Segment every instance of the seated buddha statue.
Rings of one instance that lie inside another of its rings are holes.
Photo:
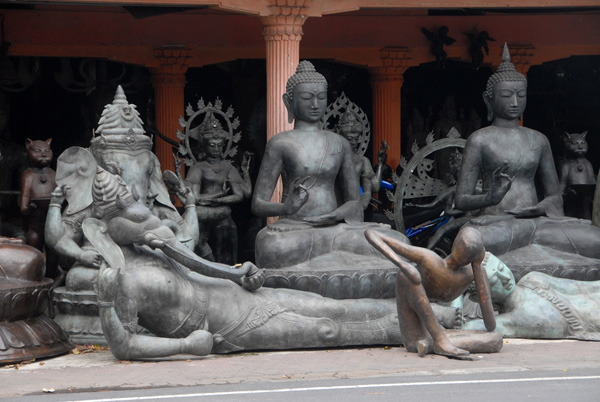
[[[321,129],[321,120],[327,108],[327,82],[323,75],[319,74],[310,62],[302,61],[287,83],[283,101],[287,109],[289,123],[294,122],[294,129],[277,134],[267,144],[255,187],[252,202],[252,212],[259,217],[279,216],[278,220],[260,231],[256,240],[256,264],[262,268],[280,268],[292,266],[337,251],[342,251],[384,259],[382,255],[365,240],[364,231],[368,225],[363,223],[363,212],[358,178],[354,161],[354,152],[347,140],[334,132]],[[270,201],[280,174],[282,176],[283,194],[282,203]],[[381,225],[373,224],[381,230],[388,231],[391,236],[407,241],[403,235]]]
[[[591,225],[590,221],[564,217],[560,186],[549,141],[542,133],[519,125],[519,120],[526,106],[527,82],[525,77],[517,71],[511,61],[507,46],[505,45],[501,64],[496,72],[489,78],[483,97],[488,110],[488,120],[492,121],[490,126],[478,130],[469,137],[464,150],[462,165],[457,181],[456,198],[456,208],[465,211],[480,210],[480,216],[470,222],[482,233],[486,250],[498,256],[532,244],[546,246],[550,248],[591,258],[600,258],[600,228]],[[543,199],[539,199],[535,181],[537,176],[540,180]],[[482,194],[475,191],[477,181],[481,177],[483,185]]]

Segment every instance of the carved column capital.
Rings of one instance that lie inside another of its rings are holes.
[[[381,64],[372,68],[372,82],[403,81],[403,74],[409,66],[409,60],[411,60],[409,47],[386,47],[380,50],[380,55]]]
[[[508,47],[510,51],[511,57],[511,61],[515,66],[516,70],[522,74],[526,75],[530,67],[534,57],[534,53],[535,47],[529,44],[509,44]]]
[[[154,49],[154,56],[160,65],[159,70],[164,74],[174,74],[176,75],[185,74],[189,66],[188,63],[191,56],[192,48],[185,46],[162,46]]]
[[[307,12],[312,2],[311,0],[270,0],[268,8],[271,14],[260,18],[264,26],[263,35],[266,41],[275,40],[285,40],[300,41],[303,33],[302,26],[308,17]]]

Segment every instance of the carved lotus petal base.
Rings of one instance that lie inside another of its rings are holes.
[[[12,363],[52,356],[68,352],[73,346],[66,333],[51,319],[43,313],[47,306],[48,299],[51,292],[52,279],[45,279],[40,282],[9,280],[3,280],[0,284],[0,364]]]
[[[498,256],[511,270],[517,282],[525,275],[530,272],[541,272],[551,276],[584,281],[593,281],[600,280],[600,259],[593,259],[539,245],[532,245],[516,250],[512,251],[504,255]]]
[[[54,293],[54,302],[57,314],[54,320],[68,335],[73,342],[79,344],[86,344],[106,346],[107,342],[104,336],[101,324],[97,302],[97,294],[92,291],[71,291],[66,289],[66,287],[58,287]],[[137,333],[147,335],[151,335],[148,331],[138,325]]]
[[[387,260],[374,257],[359,256],[343,252],[337,252],[326,256],[315,258],[307,263],[299,264],[295,266],[278,269],[269,269],[265,271],[266,280],[264,286],[276,288],[287,288],[311,292],[335,299],[386,298],[395,298],[397,267]]]
[[[40,315],[36,317],[10,322],[0,322],[0,364],[13,363],[53,356],[65,353],[71,350],[74,346],[65,333],[52,319],[45,315]]]
[[[78,344],[89,344],[105,346],[107,343],[104,337],[99,316],[97,302],[97,296],[95,292],[91,291],[70,291],[63,287],[58,287],[54,293],[54,301],[57,314],[55,318],[56,323],[67,333],[72,341]]]

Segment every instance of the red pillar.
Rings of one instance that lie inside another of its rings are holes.
[[[403,76],[408,58],[408,48],[384,48],[382,52],[382,66],[372,68],[373,112],[373,160],[375,160],[381,141],[385,140],[389,146],[387,163],[394,169],[400,163],[401,153],[401,90],[403,82]]]
[[[293,127],[288,121],[287,111],[282,100],[288,78],[295,73],[295,69],[299,63],[299,47],[302,36],[302,25],[306,19],[303,15],[280,15],[260,18],[264,25],[263,35],[266,42],[267,93],[267,141],[280,132],[289,130]],[[282,191],[280,180],[276,186],[271,202],[280,202]]]
[[[191,49],[186,47],[163,47],[155,49],[155,58],[160,62],[160,67],[151,69],[152,73],[152,81],[155,92],[155,117],[157,129],[167,137],[177,141],[176,133],[179,128],[179,119],[184,113],[184,90],[186,82],[185,75],[188,67],[187,62],[191,55]],[[161,139],[155,137],[155,152],[161,164],[162,170],[174,170],[172,151],[172,145]]]

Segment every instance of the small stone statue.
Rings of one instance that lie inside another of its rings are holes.
[[[421,28],[423,33],[431,43],[431,52],[436,58],[436,65],[438,69],[445,69],[446,65],[445,65],[447,58],[447,54],[444,49],[445,44],[447,46],[453,44],[456,40],[448,36],[449,28],[446,26],[440,26],[436,33],[432,32],[425,28]]]
[[[349,141],[351,147],[354,151],[353,157],[356,170],[360,179],[360,183],[362,191],[361,203],[363,210],[368,207],[372,197],[372,193],[377,193],[380,189],[382,177],[382,170],[387,160],[387,156],[385,148],[381,148],[377,154],[378,162],[377,172],[374,172],[369,159],[359,152],[359,148],[360,144],[359,139],[363,132],[363,126],[356,116],[351,110],[347,110],[340,119],[335,130]]]
[[[587,131],[580,133],[565,133],[563,139],[565,147],[565,159],[561,160],[559,164],[559,174],[561,191],[563,195],[565,212],[566,216],[572,216],[584,219],[591,219],[592,199],[595,187],[595,176],[592,164],[585,157],[588,150],[588,144],[586,140]]]
[[[238,171],[229,161],[223,159],[223,152],[227,139],[227,134],[222,128],[220,122],[209,112],[199,128],[198,133],[201,139],[202,148],[205,155],[204,158],[191,166],[184,184],[191,189],[195,196],[197,205],[196,209],[199,221],[200,237],[196,252],[205,259],[213,260],[231,265],[237,262],[237,227],[231,216],[231,206],[240,203],[244,198],[246,191],[251,194],[251,187],[247,188],[248,182],[243,180]]]
[[[430,250],[409,245],[369,229],[364,232],[369,242],[400,268],[396,278],[396,296],[400,328],[404,345],[409,352],[417,352],[420,356],[432,353],[453,357],[469,356],[469,352],[498,352],[502,346],[502,337],[494,331],[495,321],[490,296],[490,290],[485,271],[481,266],[485,253],[481,236],[477,230],[466,227],[461,230],[455,239],[451,253],[445,260]],[[450,339],[435,318],[429,299],[448,303],[461,296],[468,288],[474,278],[487,332],[454,334],[458,338]],[[413,261],[415,266],[400,257]]]
[[[464,33],[464,35],[467,35],[470,41],[469,52],[471,59],[471,63],[473,67],[477,70],[482,64],[484,59],[484,55],[482,49],[484,50],[486,55],[489,55],[489,49],[487,41],[495,41],[495,39],[491,38],[488,32],[484,30],[480,32],[474,27],[472,33]]]
[[[565,219],[562,206],[562,197],[550,145],[546,136],[536,131],[519,125],[519,120],[525,108],[527,91],[527,79],[518,72],[510,61],[510,55],[505,44],[501,64],[488,81],[484,97],[491,126],[482,128],[471,135],[466,144],[456,190],[456,208],[463,211],[481,210],[481,215],[470,222],[482,233],[486,250],[498,256],[531,244],[535,244],[591,258],[600,258],[600,229],[583,220]],[[542,182],[543,198],[539,201],[534,179],[537,174]],[[483,183],[482,194],[475,191],[480,175]]]
[[[510,269],[500,260],[488,252],[483,262],[489,281],[492,301],[500,313],[496,317],[496,330],[505,337],[514,338],[574,339],[600,341],[600,281],[581,281],[553,277],[540,272],[531,272],[523,277],[515,285],[515,279]],[[475,330],[484,330],[483,320],[476,319],[465,323],[464,328]]]
[[[51,194],[56,186],[55,171],[49,167],[53,157],[53,153],[50,146],[52,139],[48,139],[44,141],[27,139],[26,144],[29,166],[23,174],[22,180],[20,206],[21,212],[29,218],[29,228],[27,234],[27,244],[43,252],[45,243],[44,230],[47,212]],[[58,265],[56,256],[52,249],[47,249],[47,261],[46,276],[55,279],[58,274]]]

